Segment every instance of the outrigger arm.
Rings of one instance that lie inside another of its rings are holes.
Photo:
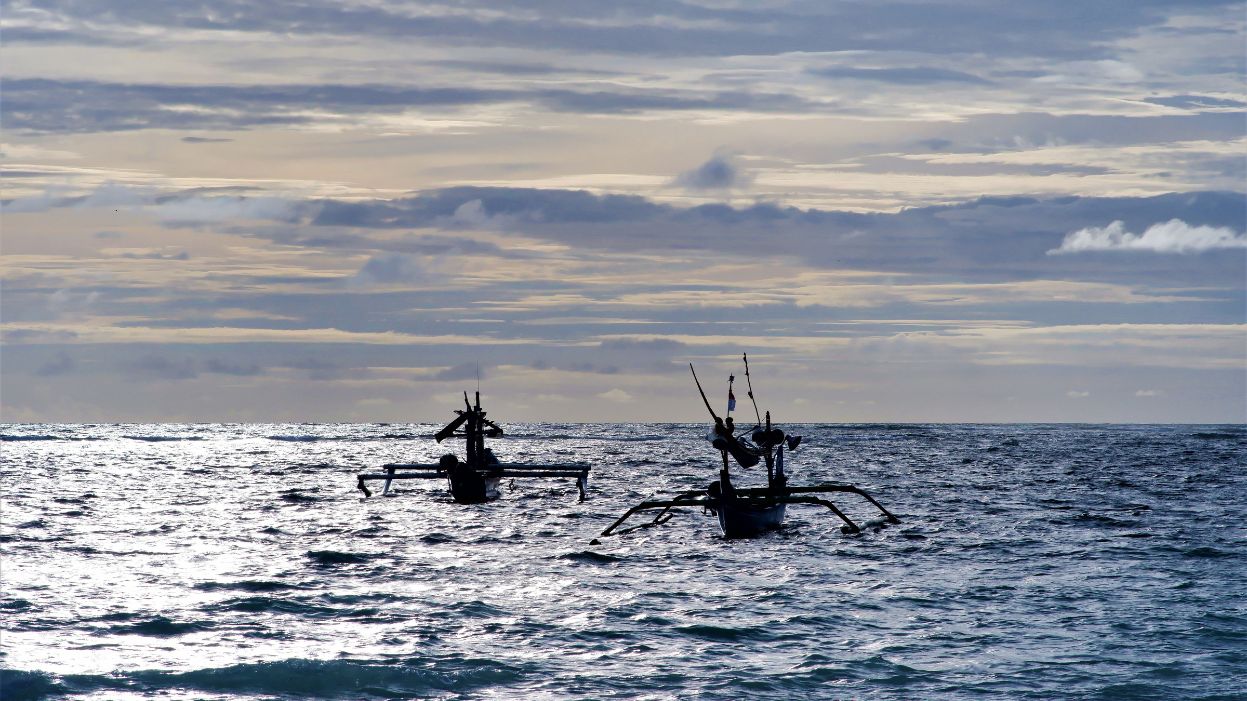
[[[844,522],[841,531],[847,534],[859,534],[862,529],[830,500],[804,495],[835,492],[858,494],[878,508],[887,523],[897,524],[901,521],[888,511],[865,491],[853,485],[837,484],[826,484],[810,487],[750,488],[735,490],[733,498],[742,501],[756,500],[774,504],[805,504],[825,506]],[[712,509],[721,501],[708,496],[704,489],[680,493],[671,499],[645,501],[633,507],[602,532],[599,537],[623,534],[664,524],[672,518],[671,509],[699,506]],[[638,512],[656,509],[660,511],[653,520],[633,527],[617,530],[625,521]]]
[[[555,465],[543,464],[509,464],[493,466],[489,471],[490,476],[496,476],[500,478],[531,477],[562,478],[576,478],[580,502],[587,501],[587,480],[591,467],[585,464],[577,463]],[[383,473],[366,473],[357,475],[357,487],[366,497],[373,495],[366,485],[367,480],[384,480],[382,494],[388,494],[393,480],[426,479],[448,479],[448,473],[440,463],[399,463],[382,465]]]

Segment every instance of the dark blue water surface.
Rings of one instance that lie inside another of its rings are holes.
[[[578,504],[573,483],[518,481],[498,503],[456,506],[439,483],[404,482],[393,497],[362,499],[352,475],[389,461],[432,461],[446,450],[428,437],[438,426],[389,425],[1,425],[3,628],[0,687],[4,700],[67,697],[76,699],[501,698],[562,699],[1247,699],[1247,430],[1239,426],[932,425],[825,425],[800,427],[806,442],[788,462],[793,483],[852,482],[868,490],[904,521],[900,525],[846,537],[826,509],[795,505],[782,531],[751,541],[723,541],[714,519],[690,509],[663,526],[589,544],[615,517],[643,498],[705,486],[717,468],[699,425],[516,425],[493,446],[503,461],[587,461],[594,465],[589,502]],[[845,497],[836,503],[860,521],[875,515],[862,501]],[[743,484],[759,479],[755,470],[736,473]]]

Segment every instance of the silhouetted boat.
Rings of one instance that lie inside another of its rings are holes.
[[[859,495],[878,508],[883,517],[878,523],[900,523],[898,519],[863,490],[848,484],[825,484],[803,487],[789,487],[784,467],[785,447],[791,453],[801,442],[801,436],[789,436],[772,425],[770,411],[766,412],[765,420],[759,415],[757,424],[747,437],[736,436],[730,413],[736,406],[731,386],[735,376],[729,378],[729,408],[726,421],[716,416],[693,370],[693,374],[700,394],[715,423],[707,438],[721,454],[722,464],[717,480],[709,484],[706,489],[683,492],[669,499],[645,501],[632,508],[602,532],[601,536],[616,535],[665,523],[673,516],[672,509],[700,507],[716,516],[724,537],[730,539],[751,537],[782,527],[789,504],[807,504],[823,506],[843,520],[842,533],[858,533],[862,529],[829,500],[815,495],[840,492]],[[767,486],[755,488],[739,488],[732,483],[729,467],[729,456],[743,467],[752,467],[764,461],[767,469]],[[627,529],[617,529],[636,512],[658,510],[653,520]],[[750,383],[748,395],[757,410]],[[750,377],[745,355],[746,378]]]
[[[388,494],[394,480],[424,479],[446,479],[451,496],[457,502],[463,504],[477,504],[495,500],[501,496],[500,482],[505,478],[575,478],[581,502],[585,500],[589,466],[582,464],[502,464],[484,442],[485,438],[500,438],[504,430],[497,424],[485,418],[486,412],[481,408],[479,392],[476,393],[475,404],[470,404],[465,391],[465,410],[456,410],[458,417],[432,437],[439,443],[449,437],[461,437],[465,439],[465,459],[461,461],[455,454],[444,454],[438,463],[390,463],[382,466],[383,473],[357,474],[357,488],[367,496],[373,495],[366,485],[368,481],[384,481],[382,494]]]

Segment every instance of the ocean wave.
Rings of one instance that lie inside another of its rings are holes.
[[[202,436],[155,436],[133,435],[123,435],[121,438],[145,442],[168,442],[191,441],[203,441],[207,439]]]
[[[773,637],[769,630],[764,626],[752,626],[736,627],[705,624],[694,624],[675,627],[675,631],[687,636],[716,641],[761,640],[767,640]]]
[[[414,698],[428,695],[434,691],[464,691],[485,686],[495,686],[522,679],[522,671],[502,663],[493,663],[444,669],[396,665],[386,665],[348,661],[284,660],[285,661],[246,664],[184,672],[143,671],[126,674],[128,678],[151,686],[231,693],[244,693],[311,698],[331,698],[369,696],[388,698]]]
[[[411,664],[387,664],[341,660],[328,661],[297,659],[243,664],[181,672],[142,670],[101,675],[77,674],[58,677],[46,673],[9,670],[0,671],[0,693],[5,701],[33,701],[69,694],[108,691],[139,691],[146,695],[162,690],[257,695],[268,697],[326,699],[353,698],[422,698],[441,692],[463,692],[484,687],[500,687],[520,681],[528,674],[525,668],[500,661],[451,659],[413,660]]]
[[[319,565],[360,564],[364,564],[375,558],[375,555],[359,553],[353,553],[328,550],[320,550],[318,551],[308,551],[305,555]]]
[[[570,440],[582,441],[587,440],[606,442],[646,442],[670,440],[675,434],[660,434],[656,433],[629,435],[608,435],[596,430],[585,432],[551,432],[514,430],[504,434],[503,438],[515,440],[543,440],[547,441]]]
[[[591,564],[609,564],[623,561],[624,558],[619,556],[601,553],[589,550],[574,552],[558,555],[556,559]]]
[[[293,614],[304,616],[319,617],[328,617],[347,613],[334,608],[296,599],[286,599],[263,596],[255,596],[232,599],[207,607],[213,611],[232,611],[250,613],[267,612]]]
[[[212,625],[201,622],[178,622],[163,616],[157,616],[153,618],[128,625],[110,627],[107,632],[113,634],[130,634],[151,637],[175,637],[194,632],[211,629]]]
[[[301,585],[267,580],[244,580],[232,582],[202,582],[192,585],[194,589],[202,591],[211,591],[226,590],[254,592],[268,592],[303,588]]]
[[[1194,432],[1191,437],[1207,440],[1236,439],[1247,438],[1247,432],[1239,431],[1207,431],[1203,432]]]
[[[65,694],[68,690],[65,686],[57,682],[52,675],[40,672],[5,669],[0,669],[0,699],[7,701],[35,701]]]
[[[101,440],[101,437],[95,436],[58,436],[42,434],[20,435],[0,434],[0,442],[39,441],[88,441]]]

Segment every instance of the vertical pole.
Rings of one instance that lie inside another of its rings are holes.
[[[773,448],[770,442],[771,420],[769,410],[766,414],[765,433],[765,437],[762,442],[762,446],[765,451],[766,462],[768,473],[768,487],[773,487],[775,478],[775,466]]]

